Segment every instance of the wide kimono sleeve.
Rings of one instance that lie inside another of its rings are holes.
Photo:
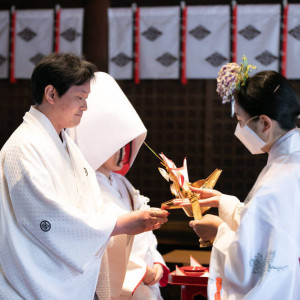
[[[157,241],[156,237],[152,231],[149,231],[135,236],[126,271],[126,274],[123,285],[122,292],[125,295],[132,295],[140,284],[141,284],[143,279],[146,274],[147,265],[151,267],[156,263],[161,265],[163,268],[163,276],[159,282],[162,287],[167,285],[169,270],[165,263],[163,258],[157,249]],[[124,176],[124,180],[134,200],[134,206],[135,210],[145,209],[149,209],[149,198],[139,194],[141,193],[134,188],[128,180]]]
[[[240,217],[241,211],[244,206],[245,205],[241,202],[236,197],[224,194],[222,194],[222,195],[219,202],[219,216],[231,229],[235,231],[238,227],[240,223]]]
[[[151,267],[155,264],[160,264],[163,268],[163,276],[159,282],[160,286],[165,286],[167,285],[169,270],[165,263],[163,258],[157,249],[157,241],[155,235],[151,232],[147,232],[135,236],[135,237],[131,253],[129,259],[126,271],[126,274],[123,285],[123,294],[126,295],[133,294],[138,286],[142,283],[143,279],[146,274],[147,265]]]
[[[87,212],[79,209],[74,205],[67,201],[63,201],[62,197],[58,194],[56,189],[57,177],[55,181],[46,164],[42,153],[29,144],[22,144],[24,145],[14,147],[6,152],[4,160],[4,170],[10,202],[8,209],[14,217],[22,233],[34,242],[31,247],[35,247],[36,255],[43,256],[45,251],[58,264],[62,262],[68,265],[76,271],[83,273],[89,265],[101,256],[106,246],[111,233],[115,225],[116,218],[111,216],[107,217],[95,212]],[[56,174],[63,179],[68,174]]]
[[[255,195],[251,201],[251,205],[245,207],[242,213],[241,222],[239,227],[236,232],[231,229],[226,222],[220,225],[218,231],[213,247],[210,266],[210,275],[208,289],[208,293],[209,299],[215,299],[215,296],[219,294],[222,299],[295,299],[299,297],[300,293],[299,282],[300,282],[299,271],[299,257],[297,241],[293,237],[294,223],[289,220],[293,218],[293,213],[279,204],[280,199],[277,197],[282,194],[286,201],[294,195],[286,189],[280,193],[280,185],[274,182],[274,186],[265,186]],[[295,290],[299,294],[296,296]]]

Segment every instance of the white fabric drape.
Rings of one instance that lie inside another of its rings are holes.
[[[111,156],[131,141],[133,141],[130,163],[131,166],[146,136],[146,129],[140,118],[132,105],[115,80],[109,74],[102,72],[95,72],[95,79],[91,85],[91,92],[87,100],[88,109],[85,113],[79,125],[69,130],[70,135],[74,140],[91,166],[96,170]]]
[[[272,70],[279,71],[280,27],[280,17],[281,19],[280,5],[238,5],[237,20],[237,62],[240,63],[243,55],[247,56],[249,63],[257,66],[257,70],[251,72],[251,74],[265,70]]]
[[[82,44],[83,30],[84,12],[84,8],[75,8],[73,9],[61,9],[60,24],[59,52],[72,52],[78,55],[82,55]]]
[[[109,61],[108,65],[109,69],[109,74],[113,76],[116,79],[132,79],[133,75],[133,13],[131,8],[108,8],[109,34],[109,39],[108,43],[109,51]]]
[[[216,5],[212,6],[187,6],[187,32],[186,45],[187,51],[186,55],[187,63],[187,78],[207,79],[212,78],[216,78],[219,70],[222,65],[229,61],[230,57],[230,6],[226,5]]]
[[[53,49],[53,15],[54,13],[52,9],[47,9],[43,10],[16,10],[16,32],[15,65],[15,78],[19,78],[23,79],[30,78],[35,65],[46,55],[50,54]]]
[[[0,11],[0,78],[7,78],[8,76],[8,70],[9,62],[8,64],[9,58],[9,11]]]
[[[287,67],[286,74],[287,78],[292,79],[300,79],[300,63],[299,59],[300,47],[300,4],[289,4],[288,9],[288,24],[287,47]]]
[[[151,7],[146,8],[140,8],[140,79],[175,79],[179,78],[179,62],[180,58],[179,47],[180,19],[180,7]]]

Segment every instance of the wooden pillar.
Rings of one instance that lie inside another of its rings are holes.
[[[89,0],[86,4],[85,10],[84,33],[83,49],[83,53],[86,59],[96,64],[100,71],[107,72],[108,68],[107,64],[108,58],[108,23],[107,10],[109,6],[109,0]]]

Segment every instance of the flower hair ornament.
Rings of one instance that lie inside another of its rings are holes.
[[[216,92],[221,96],[223,104],[227,102],[231,102],[231,117],[234,113],[234,93],[240,89],[240,87],[245,85],[251,71],[251,69],[255,69],[258,67],[248,64],[247,58],[244,54],[242,58],[242,62],[240,65],[236,63],[229,63],[223,66],[218,73],[217,82],[217,87]]]

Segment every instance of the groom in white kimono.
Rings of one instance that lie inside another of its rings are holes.
[[[64,128],[73,127],[79,124],[83,113],[87,108],[86,99],[90,91],[90,81],[94,78],[95,66],[90,63],[71,54],[53,54],[44,58],[32,73],[32,85],[35,104],[24,116],[24,121],[12,135],[1,150],[0,161],[0,299],[29,299],[62,300],[67,299],[92,300],[94,296],[101,258],[110,237],[119,234],[135,234],[158,228],[166,221],[167,212],[139,211],[116,217],[103,210],[101,195],[93,169],[88,164],[77,147],[64,131]]]

